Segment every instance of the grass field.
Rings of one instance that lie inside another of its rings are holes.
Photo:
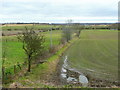
[[[6,25],[2,26],[2,30],[5,31],[20,31],[18,30],[22,31],[20,30],[25,30],[25,26],[29,29],[31,29],[33,26],[35,30],[47,30],[53,28],[59,28],[59,25],[41,25],[35,24],[37,25],[30,24],[26,25],[28,24],[24,24],[22,25]]]
[[[16,36],[5,36],[1,38],[3,39],[2,43],[3,47],[3,51],[5,51],[5,58],[6,56],[5,61],[4,67],[5,65],[5,67],[10,69],[10,67],[13,71],[13,66],[17,64],[18,63],[22,63],[26,60],[26,56],[23,49],[22,48],[22,43],[18,41]],[[61,37],[61,31],[53,31],[52,34],[52,45],[54,46],[59,45]],[[43,34],[45,37],[45,47],[48,49],[50,46],[50,39],[51,35],[50,37],[50,32],[43,32]]]
[[[81,72],[85,74],[89,74],[91,76],[95,78],[107,80],[111,80],[113,81],[118,80],[118,47],[118,31],[113,31],[107,30],[109,31],[101,30],[97,31],[93,30],[83,30],[81,33],[80,39],[73,44],[67,52],[68,58],[69,62],[68,60],[69,65],[73,68],[75,68]]]

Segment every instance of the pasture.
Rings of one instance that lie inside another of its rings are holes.
[[[68,62],[70,66],[70,67],[74,68],[78,70],[86,75],[88,75],[92,77],[93,78],[105,80],[117,81],[118,80],[117,76],[118,78],[118,31],[102,30],[96,31],[98,30],[84,30],[81,32],[80,39],[75,42],[67,51],[66,54],[68,57]]]
[[[3,37],[2,38],[2,47],[4,53],[5,51],[5,60],[4,67],[5,67],[7,71],[9,71],[13,73],[13,70],[15,64],[16,66],[19,62],[19,64],[23,64],[27,59],[25,58],[27,58],[23,49],[22,48],[22,42],[18,41],[17,36],[5,36]],[[42,32],[43,36],[44,34],[45,40],[45,44],[44,42],[46,50],[48,50],[50,47],[50,39],[52,38],[52,43],[53,46],[58,46],[60,43],[61,35],[61,31],[53,31],[52,33],[52,37],[51,36],[50,32]]]
[[[8,24],[2,26],[2,28],[3,31],[23,31],[25,29],[25,25],[28,29],[32,29],[30,28],[34,27],[34,30],[47,30],[53,28],[59,28],[61,26],[59,25],[46,25],[32,24],[24,24],[18,25],[20,24],[16,25],[18,24],[14,25],[15,24],[11,25],[6,25]]]

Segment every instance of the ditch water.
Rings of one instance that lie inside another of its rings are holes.
[[[63,64],[61,67],[61,71],[60,75],[61,83],[65,85],[66,84],[73,84],[81,86],[86,87],[88,86],[88,82],[89,82],[86,76],[82,73],[73,68],[71,68],[68,64],[68,57],[66,56],[62,59],[64,59]]]

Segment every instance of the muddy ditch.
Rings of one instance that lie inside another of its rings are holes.
[[[85,74],[75,69],[70,67],[68,64],[68,60],[67,56],[63,55],[60,60],[58,66],[59,64],[58,69],[59,67],[57,75],[59,76],[58,79],[60,81],[58,81],[60,85],[71,85],[85,87],[111,87],[115,88],[120,86],[119,85],[118,82],[115,81],[103,80],[96,78],[93,77],[95,76],[91,76],[87,74]]]

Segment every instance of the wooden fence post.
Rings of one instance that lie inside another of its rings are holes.
[[[14,65],[14,75],[16,72],[16,65]]]
[[[17,65],[20,69],[21,71],[21,67],[19,63]]]
[[[2,83],[4,83],[4,77],[5,73],[4,75],[5,68],[3,67],[2,67]]]

